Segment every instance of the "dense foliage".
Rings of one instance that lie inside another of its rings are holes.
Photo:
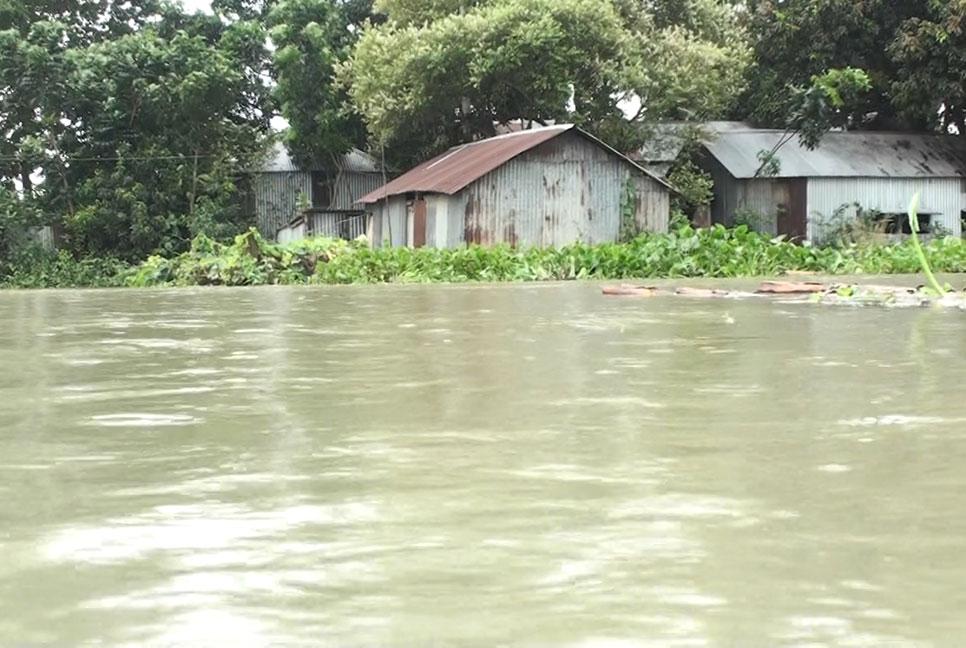
[[[365,125],[349,103],[345,89],[335,83],[336,67],[349,57],[358,27],[358,7],[321,0],[287,0],[274,6],[268,15],[271,39],[275,47],[273,62],[276,84],[274,94],[289,125],[285,142],[296,161],[311,168],[326,165],[330,156],[344,153],[354,146],[364,146],[366,138]]]
[[[627,149],[634,145],[634,130],[627,125],[667,118],[708,118],[722,115],[742,86],[750,51],[732,8],[712,0],[480,0],[382,0],[376,4],[388,21],[365,28],[346,74],[355,104],[365,117],[371,134],[395,150],[424,155],[458,142],[495,133],[495,124],[519,120],[539,124],[553,120],[575,122],[607,134],[608,140]],[[621,108],[629,104],[641,107],[629,121]]]
[[[730,117],[787,129],[787,136],[814,147],[829,128],[912,129],[966,133],[966,0],[319,0],[211,0],[211,12],[191,13],[171,0],[0,0],[0,276],[21,265],[36,225],[54,225],[63,254],[57,263],[113,257],[130,263],[154,254],[175,259],[199,236],[226,242],[252,225],[242,207],[248,172],[261,161],[275,117],[288,122],[283,139],[297,162],[318,165],[355,146],[384,152],[400,170],[447,146],[489,135],[513,121],[527,126],[556,121],[577,122],[626,152],[639,148],[661,120],[697,121]],[[671,168],[682,207],[705,208],[710,198],[709,178],[682,156]],[[776,171],[782,152],[759,151],[762,176]]]
[[[746,227],[697,229],[682,224],[669,234],[646,234],[625,243],[591,245],[577,244],[556,248],[465,247],[454,249],[370,248],[367,242],[322,238],[302,240],[288,245],[269,244],[253,229],[225,245],[200,234],[185,253],[169,257],[153,256],[133,267],[111,260],[75,260],[62,251],[59,255],[31,255],[7,270],[4,285],[22,287],[111,286],[155,286],[389,283],[394,282],[543,281],[549,280],[775,276],[790,271],[810,271],[831,274],[881,274],[918,272],[922,266],[913,242],[891,245],[865,242],[818,248],[801,246],[751,231]],[[966,272],[966,241],[949,237],[936,239],[924,246],[924,254],[936,272]]]
[[[76,254],[110,255],[134,259],[155,251],[177,252],[201,231],[221,237],[248,226],[238,218],[235,178],[258,156],[271,112],[264,75],[266,57],[264,29],[253,21],[222,22],[217,16],[187,15],[172,6],[148,3],[30,1],[27,6],[38,11],[24,23],[6,13],[0,33],[0,126],[6,134],[0,180],[10,190],[19,189],[20,212],[41,212],[46,223],[61,226],[68,246]]]
[[[870,83],[867,90],[836,109],[836,121],[853,127],[886,130],[930,130],[951,126],[966,134],[966,83],[962,74],[966,60],[966,2],[960,0],[751,0],[748,4],[748,25],[755,51],[755,64],[747,70],[748,89],[734,115],[768,126],[785,127],[789,116],[798,108],[792,88],[804,89],[830,70],[850,68],[864,71]]]

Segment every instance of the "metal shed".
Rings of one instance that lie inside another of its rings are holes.
[[[257,227],[263,236],[282,241],[316,235],[351,238],[366,234],[367,215],[357,202],[359,198],[383,185],[383,177],[380,165],[374,158],[357,149],[333,158],[332,165],[327,168],[302,169],[296,165],[281,142],[275,142],[270,150],[266,161],[253,180],[254,213]]]
[[[598,243],[618,240],[623,213],[632,214],[636,230],[666,231],[668,226],[670,185],[598,139],[572,125],[564,124],[510,133],[456,147],[420,165],[361,199],[371,214],[370,239],[374,245],[455,247],[465,243],[556,246],[577,242]]]
[[[925,134],[866,132],[829,132],[815,150],[808,150],[793,138],[777,150],[778,171],[770,176],[762,172],[761,151],[771,151],[787,133],[777,130],[740,130],[718,133],[705,144],[702,164],[714,179],[713,221],[733,225],[736,213],[759,215],[762,229],[773,234],[784,234],[794,238],[822,241],[834,227],[856,216],[857,206],[901,220],[913,195],[920,191],[922,222],[940,225],[957,236],[961,234],[961,214],[965,207],[963,178],[966,171],[966,145],[961,137]]]

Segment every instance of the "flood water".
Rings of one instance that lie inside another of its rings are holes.
[[[112,646],[955,646],[966,636],[966,330],[964,313],[841,308],[749,302],[603,298],[594,284],[542,285],[7,292],[0,301],[0,645]]]

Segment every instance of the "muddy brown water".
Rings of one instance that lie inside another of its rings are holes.
[[[782,646],[955,646],[966,636],[966,408],[966,316],[959,312],[833,308],[760,302],[603,298],[596,284],[541,285],[0,292],[0,646]]]

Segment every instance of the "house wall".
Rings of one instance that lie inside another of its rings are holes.
[[[292,171],[290,172],[267,172],[259,175],[254,179],[253,188],[255,203],[256,226],[263,236],[273,240],[279,231],[298,215],[299,199],[303,192],[312,205],[333,210],[361,210],[362,206],[355,203],[357,199],[383,185],[381,174],[346,171],[340,171],[328,177],[327,181],[332,183],[331,200],[328,205],[318,204],[318,200],[313,200],[313,172]]]
[[[736,210],[758,214],[758,219],[751,224],[755,230],[773,235],[777,235],[777,213],[782,200],[782,194],[778,181],[771,179],[749,179],[734,183]]]
[[[282,244],[288,243],[306,238],[308,234],[307,224],[302,220],[293,222],[279,230],[277,234],[277,241]]]
[[[297,216],[300,196],[304,194],[311,202],[312,176],[311,172],[271,172],[259,174],[255,179],[253,185],[255,204],[256,227],[265,238],[274,240],[278,232]]]
[[[357,213],[347,212],[314,212],[309,214],[310,231],[312,236],[323,236],[350,240],[367,235],[368,215],[364,212]]]
[[[921,214],[933,214],[933,223],[937,222],[957,236],[961,235],[961,212],[966,206],[963,191],[963,182],[958,178],[809,178],[808,183],[808,233],[810,240],[821,241],[834,225],[830,221],[838,207],[858,203],[865,209],[873,209],[888,213],[906,213],[910,201],[917,191],[921,192]],[[846,218],[854,218],[857,210],[850,205],[843,213]]]
[[[668,231],[670,212],[670,192],[667,188],[646,175],[628,170],[628,178],[633,179],[635,191],[635,220],[639,230],[664,233]]]
[[[510,161],[474,182],[456,196],[448,198],[447,212],[449,227],[454,227],[462,205],[463,230],[462,242],[490,245],[502,243],[517,245],[561,246],[578,241],[593,243],[616,241],[619,235],[622,207],[628,181],[633,180],[636,199],[635,220],[641,227],[666,232],[669,214],[669,196],[666,187],[614,155],[575,133],[565,133]],[[455,232],[447,230],[448,244],[455,240]]]
[[[424,196],[427,205],[426,236],[426,247],[447,248],[456,247],[463,243],[464,235],[463,221],[465,208],[465,196],[461,194],[450,196],[443,194],[429,194]]]
[[[699,162],[699,166],[711,175],[713,182],[713,192],[714,196],[711,206],[711,221],[715,224],[721,224],[729,227],[733,225],[733,217],[738,207],[738,188],[739,182],[712,156],[705,154]]]
[[[405,196],[392,196],[386,201],[382,201],[368,206],[368,211],[370,215],[369,231],[370,242],[373,247],[381,247],[387,242],[393,246],[405,246],[407,242],[407,200]]]
[[[384,185],[382,174],[342,171],[334,179],[331,205],[326,206],[330,209],[342,211],[361,210],[362,206],[355,202],[360,198]]]
[[[952,232],[957,236],[961,236],[961,211],[966,209],[966,193],[963,181],[958,178],[807,178],[806,199],[807,239],[819,243],[835,225],[831,221],[836,210],[843,206],[848,206],[843,212],[843,218],[855,218],[856,210],[852,205],[857,202],[865,209],[874,209],[888,213],[905,213],[912,197],[917,191],[921,192],[921,213],[933,214],[933,220]],[[797,179],[771,178],[738,180],[733,177],[711,155],[706,155],[699,164],[713,176],[715,198],[711,209],[713,222],[733,226],[735,212],[743,208],[752,209],[765,217],[762,230],[775,234],[778,228],[774,218],[779,206],[789,197],[784,184]]]
[[[731,228],[735,223],[735,214],[744,211],[753,212],[759,216],[754,224],[756,230],[777,235],[777,215],[779,207],[788,198],[780,183],[781,179],[764,178],[752,179],[736,179],[712,158],[703,162],[701,166],[711,174],[714,185],[714,197],[711,207],[712,223],[724,225]]]
[[[28,240],[34,245],[48,251],[52,251],[56,248],[57,236],[56,238],[53,226],[41,226],[30,228],[27,232]]]

